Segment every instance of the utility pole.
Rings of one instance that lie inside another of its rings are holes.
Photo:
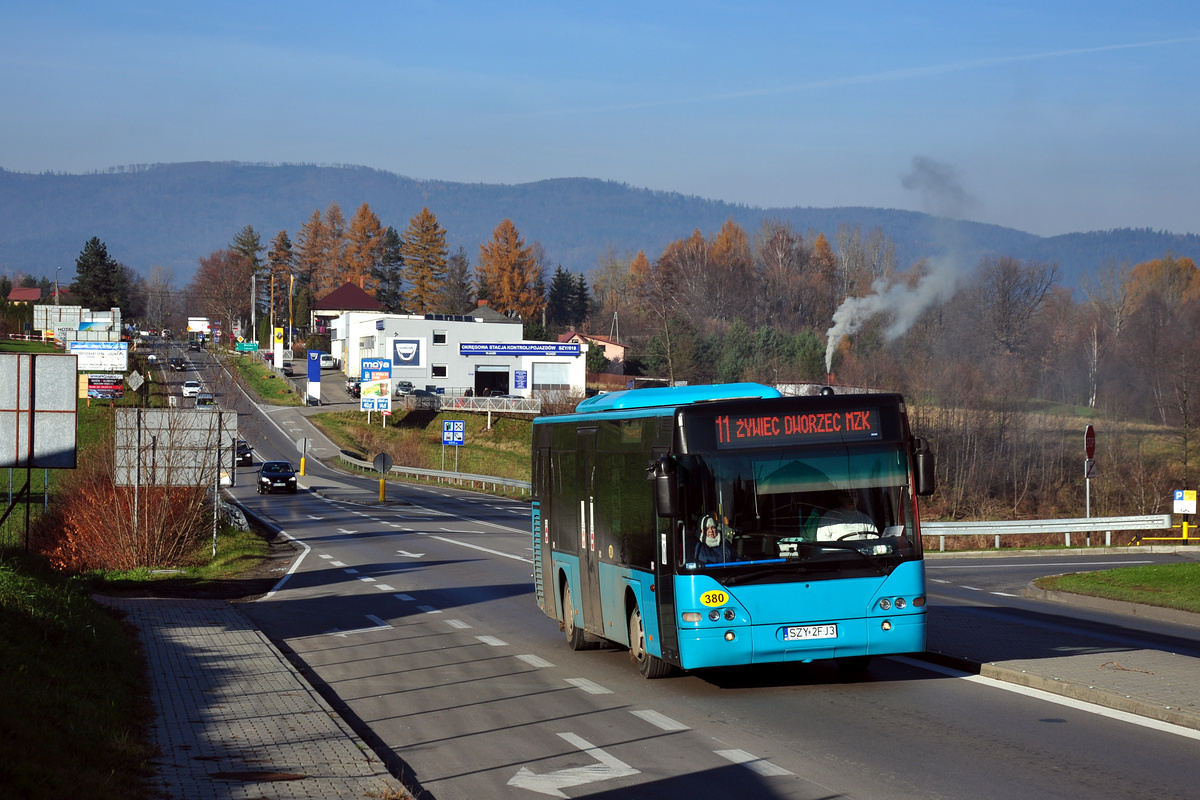
[[[252,273],[251,280],[252,289],[251,290],[251,320],[252,342],[258,343],[257,335],[256,316],[256,275]]]

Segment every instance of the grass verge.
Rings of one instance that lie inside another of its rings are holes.
[[[277,373],[253,353],[232,353],[223,359],[229,368],[235,371],[248,387],[266,403],[285,406],[303,406],[303,399],[289,381],[280,378]]]
[[[1059,591],[1200,613],[1200,563],[1150,565],[1117,568],[1111,570],[1044,577],[1034,581],[1035,585],[1044,590]]]
[[[264,538],[252,532],[224,529],[218,534],[216,559],[208,542],[189,560],[202,565],[167,571],[144,569],[70,576],[50,570],[41,560],[10,550],[0,554],[0,787],[0,795],[35,799],[73,797],[82,800],[148,800],[153,797],[148,780],[154,772],[150,729],[155,711],[147,693],[148,685],[136,633],[91,599],[89,593],[207,596],[228,593],[230,580],[262,564],[270,546]]]
[[[0,562],[0,714],[0,785],[7,796],[30,798],[70,797],[99,800],[148,797],[146,779],[151,773],[151,752],[146,731],[154,712],[146,693],[146,681],[135,635],[97,605],[67,577],[55,573],[36,560],[9,555]]]

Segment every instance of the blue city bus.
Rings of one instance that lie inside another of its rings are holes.
[[[533,536],[536,600],[547,615],[558,620],[572,650],[606,641],[627,647],[642,676],[658,679],[674,670],[834,659],[841,670],[865,670],[872,656],[924,651],[926,636],[925,577],[916,498],[934,490],[934,461],[926,443],[911,436],[903,397],[896,394],[834,394],[828,387],[818,396],[785,397],[769,386],[745,384],[641,389],[604,394],[582,401],[574,413],[535,419],[532,440]]]

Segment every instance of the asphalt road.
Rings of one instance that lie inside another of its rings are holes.
[[[640,678],[623,649],[570,652],[555,622],[542,614],[533,600],[527,505],[453,490],[388,487],[407,504],[359,509],[306,494],[257,497],[247,481],[234,490],[247,506],[270,518],[305,548],[303,559],[278,592],[245,608],[263,631],[305,664],[310,678],[337,699],[378,750],[403,759],[407,781],[421,796],[443,798],[615,797],[764,798],[1064,798],[1195,797],[1196,738],[1101,716],[1085,705],[1052,703],[1028,691],[907,658],[878,659],[863,678],[846,683],[827,665],[722,670],[650,682]],[[930,604],[986,604],[994,614],[1030,601],[1014,596],[1032,575],[1074,569],[1053,556],[1041,562],[930,560]],[[1102,628],[1105,623],[1081,617],[1080,623]]]

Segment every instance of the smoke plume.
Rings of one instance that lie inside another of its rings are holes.
[[[873,283],[870,294],[862,297],[847,297],[834,313],[831,327],[827,333],[826,370],[831,373],[833,356],[842,340],[860,330],[867,321],[878,314],[889,314],[892,320],[884,332],[886,340],[891,341],[907,332],[924,310],[934,303],[948,300],[956,289],[960,264],[951,222],[960,218],[977,203],[963,188],[953,167],[918,155],[913,160],[912,171],[902,178],[902,187],[919,193],[924,209],[935,216],[935,235],[945,247],[945,254],[927,261],[928,270],[912,288],[880,278]]]

